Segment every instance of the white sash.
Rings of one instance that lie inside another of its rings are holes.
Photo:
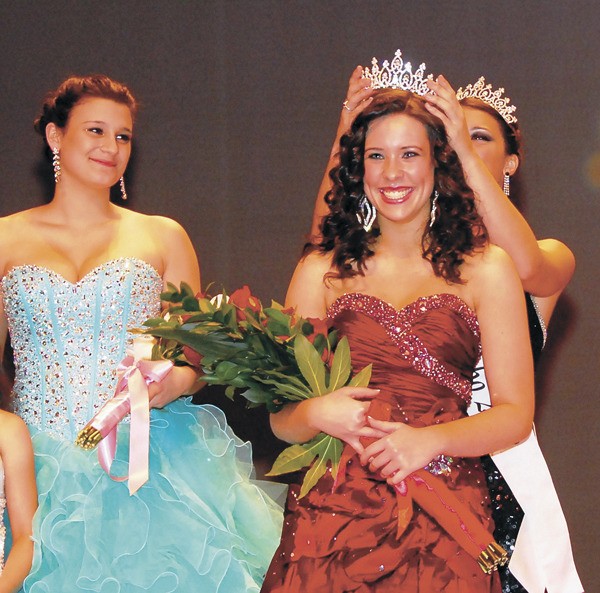
[[[583,593],[583,588],[575,567],[567,524],[553,483],[534,430],[526,440],[518,445],[491,457],[509,486],[524,513],[523,521],[520,527],[512,556],[509,563],[509,570],[529,593]],[[474,375],[472,401],[468,411],[470,416],[491,407],[490,398],[482,360],[480,360]]]

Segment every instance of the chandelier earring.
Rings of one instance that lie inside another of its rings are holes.
[[[503,190],[507,197],[508,196],[510,195],[510,176],[508,173],[504,173],[503,184]]]
[[[366,232],[370,231],[376,218],[376,209],[364,193],[358,203],[358,210],[356,214],[357,220]]]
[[[120,179],[120,184],[121,198],[123,201],[127,200],[127,195],[125,185],[124,178],[122,175]]]
[[[437,203],[439,196],[439,194],[437,190],[434,191],[434,196],[432,201],[432,205],[430,215],[430,220],[429,227],[431,228],[435,222],[437,213]]]
[[[56,147],[52,149],[53,158],[52,156],[52,163],[54,174],[54,178],[56,184],[60,181],[61,172],[60,157],[59,149]]]

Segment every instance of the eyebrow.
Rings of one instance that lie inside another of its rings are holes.
[[[85,125],[95,124],[106,125],[106,122],[105,122],[101,120],[87,120],[83,122],[81,122]],[[123,130],[131,133],[132,131],[133,130],[128,127],[122,127]]]
[[[407,145],[405,146],[399,147],[400,150],[414,149],[423,150],[423,147],[419,145]],[[365,152],[369,150],[384,150],[382,147],[370,146],[369,147],[365,146]]]

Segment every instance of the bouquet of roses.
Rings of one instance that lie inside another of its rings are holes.
[[[371,364],[352,377],[350,349],[346,337],[338,341],[337,332],[320,319],[306,319],[296,315],[293,309],[286,309],[274,301],[265,308],[246,286],[228,295],[222,294],[212,298],[204,294],[194,295],[190,287],[183,283],[179,289],[171,284],[161,298],[172,304],[162,317],[148,320],[141,331],[157,338],[152,358],[170,360],[176,365],[190,365],[203,371],[202,381],[227,386],[226,395],[232,398],[237,391],[253,406],[265,405],[269,412],[278,412],[285,404],[323,395],[347,385],[368,386],[371,374]],[[338,439],[322,433],[307,443],[289,446],[278,457],[268,475],[278,475],[296,471],[310,465],[299,495],[303,497],[325,472],[329,463],[335,479],[343,446]]]

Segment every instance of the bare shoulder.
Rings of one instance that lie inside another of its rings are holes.
[[[175,242],[180,241],[184,241],[188,239],[187,233],[181,224],[174,220],[165,216],[149,215],[138,213],[133,213],[139,217],[135,224],[141,224],[145,230],[153,236],[157,242],[161,242],[171,245]]]
[[[160,232],[164,232],[182,234],[187,234],[182,225],[178,222],[173,219],[163,216],[153,215],[148,217],[151,224]]]
[[[464,266],[465,272],[465,278],[468,282],[501,280],[505,274],[511,275],[516,273],[516,268],[511,258],[503,248],[493,244],[488,244],[485,248],[480,250],[466,258]]]
[[[35,223],[36,213],[41,207],[40,207],[17,212],[8,216],[0,217],[0,270],[4,270],[8,258],[10,254],[14,253],[15,247],[21,244],[24,238],[28,237],[35,236]]]
[[[501,296],[507,301],[513,298],[522,299],[523,295],[522,285],[513,261],[506,251],[499,246],[490,244],[483,249],[472,255],[465,261],[463,278],[467,283],[467,287],[471,300],[474,304],[476,309],[484,303],[497,302]]]
[[[318,252],[312,252],[302,258],[297,265],[288,288],[286,299],[286,305],[297,307],[298,312],[305,317],[316,317],[321,318],[325,317],[327,308],[326,301],[327,288],[325,279],[326,275],[331,269],[332,255]]]
[[[165,216],[146,214],[124,208],[120,208],[121,214],[122,217],[131,224],[139,225],[150,232],[161,233],[185,233],[184,229],[179,223],[172,219]]]
[[[26,228],[32,225],[32,220],[36,218],[36,213],[44,207],[37,207],[31,209],[20,211],[0,218],[0,242],[4,243],[13,240],[13,238],[18,236],[23,237],[22,233],[28,229]]]
[[[328,253],[324,254],[320,252],[314,251],[301,258],[294,273],[294,278],[299,277],[307,281],[322,281],[327,273],[331,271],[332,265],[332,254]]]

